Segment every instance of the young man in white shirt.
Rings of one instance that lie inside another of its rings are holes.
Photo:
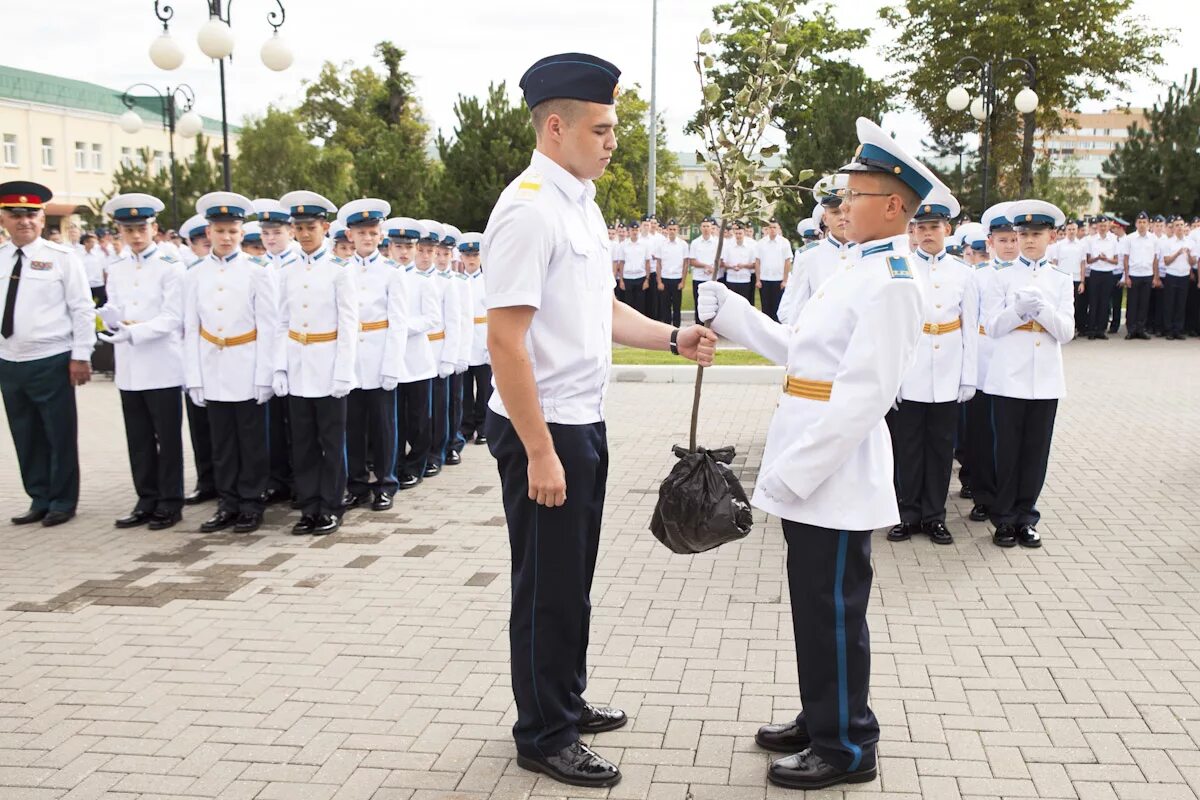
[[[621,257],[618,263],[618,288],[624,303],[644,314],[645,302],[645,292],[649,285],[649,264],[651,257],[648,243],[641,238],[639,227],[634,223],[629,226],[627,239],[621,249]]]
[[[1113,289],[1116,283],[1119,260],[1119,242],[1110,230],[1111,224],[1106,217],[1100,217],[1097,223],[1098,232],[1088,240],[1088,249],[1085,257],[1089,268],[1087,286],[1089,310],[1088,339],[1093,340],[1099,339],[1106,340],[1105,327]]]
[[[1170,223],[1170,235],[1160,240],[1158,252],[1160,275],[1164,285],[1163,300],[1163,333],[1168,340],[1184,340],[1186,301],[1192,268],[1197,260],[1192,249],[1192,240],[1186,237],[1187,226],[1182,217],[1175,217]]]
[[[699,287],[704,281],[715,279],[716,272],[717,228],[713,217],[706,217],[700,225],[701,235],[689,243],[688,261],[691,269],[693,302],[694,309]]]
[[[733,222],[733,241],[722,248],[721,263],[726,275],[726,283],[734,292],[747,299],[748,303],[754,304],[755,287],[758,277],[758,271],[753,240],[747,238],[748,225],[740,222]]]
[[[764,236],[756,245],[757,287],[760,291],[762,312],[775,321],[779,321],[778,312],[784,286],[787,281],[792,265],[792,251],[790,243],[782,236],[779,221],[773,217],[768,224]]]
[[[1149,340],[1151,336],[1147,331],[1151,289],[1161,287],[1158,268],[1158,254],[1159,238],[1150,231],[1150,219],[1147,212],[1143,211],[1136,216],[1136,232],[1124,238],[1122,251],[1123,285],[1128,291],[1128,303],[1126,316],[1127,326],[1126,340],[1139,339]]]
[[[657,256],[659,263],[658,281],[660,312],[660,321],[678,328],[681,318],[681,286],[688,257],[689,247],[687,243],[678,237],[679,227],[676,220],[672,219],[668,221],[666,238],[659,244]]]
[[[1087,252],[1087,242],[1079,237],[1079,226],[1076,220],[1068,220],[1062,236],[1053,244],[1053,258],[1047,258],[1058,265],[1060,269],[1072,277],[1075,294],[1075,319],[1077,334],[1081,335],[1087,332],[1087,302],[1086,298]]]

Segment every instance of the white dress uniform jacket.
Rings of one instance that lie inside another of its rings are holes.
[[[453,282],[453,273],[448,270],[443,271],[433,267],[429,275],[436,292],[440,309],[440,326],[438,330],[442,333],[442,337],[431,340],[434,358],[440,372],[454,371],[462,336],[461,311]]]
[[[303,251],[297,243],[293,241],[282,251],[278,255],[269,253],[265,256],[272,266],[277,270],[290,265],[294,263],[303,255]]]
[[[278,273],[280,293],[276,369],[288,372],[288,394],[308,398],[331,396],[335,382],[348,383],[353,389],[356,380],[359,325],[357,294],[349,262],[332,254],[332,247],[325,243],[312,254],[303,253],[297,261]],[[304,337],[334,334],[332,340],[307,342]]]
[[[351,266],[358,302],[359,331],[358,336],[356,374],[358,388],[372,390],[381,388],[382,380],[388,377],[400,383],[408,338],[408,285],[403,270],[393,261],[376,252],[365,259],[355,254]]]
[[[975,265],[970,288],[970,301],[977,309],[978,328],[976,364],[976,381],[973,385],[980,391],[986,391],[984,388],[994,346],[993,342],[986,332],[983,313],[983,302],[991,282],[996,278],[999,268],[1011,266],[1012,262],[998,262],[994,260]]]
[[[467,276],[460,272],[450,272],[460,323],[460,334],[457,342],[458,346],[455,358],[455,372],[464,373],[469,366],[471,349],[474,338],[474,311],[471,293],[471,289]]]
[[[978,345],[978,300],[971,286],[973,270],[960,260],[942,251],[933,256],[917,248],[909,258],[909,262],[923,290],[925,302],[923,334],[918,343],[916,360],[904,378],[899,395],[902,400],[929,403],[957,402],[960,386],[975,386]]]
[[[488,328],[487,324],[486,289],[482,270],[466,275],[471,293],[472,323],[472,333],[471,344],[468,360],[468,366],[478,366],[490,363],[490,356],[487,347],[487,340]]]
[[[15,362],[31,361],[70,352],[72,360],[86,361],[90,359],[95,340],[95,308],[84,267],[76,252],[70,246],[53,243],[40,237],[22,248],[23,257],[15,310],[13,336],[9,338],[0,337],[0,359]],[[16,248],[10,239],[0,247],[0,309],[2,311],[16,257]]]
[[[612,352],[613,277],[605,221],[595,201],[595,183],[578,179],[540,152],[534,152],[530,166],[504,190],[492,212],[482,245],[488,308],[527,306],[536,309],[526,339],[542,412],[547,423],[590,424],[604,420],[604,400],[611,370]],[[498,390],[492,394],[488,407],[500,415],[508,416]]]
[[[408,337],[400,383],[411,383],[436,377],[438,370],[433,345],[428,336],[442,331],[440,298],[433,280],[434,269],[422,273],[412,265],[403,268],[407,289],[408,302],[407,333]]]
[[[716,332],[787,366],[788,377],[813,384],[812,393],[821,395],[820,382],[824,382],[827,400],[782,394],[768,431],[760,476],[776,475],[789,490],[784,497],[769,496],[757,488],[751,504],[764,511],[789,520],[837,530],[871,530],[896,524],[900,520],[893,481],[894,470],[890,436],[884,419],[899,390],[903,376],[913,362],[924,319],[922,291],[909,266],[907,234],[863,245],[860,259],[822,284],[791,326],[775,323],[737,296],[729,296],[711,325]]]
[[[225,258],[212,254],[187,271],[184,282],[184,358],[186,389],[202,388],[205,400],[224,402],[257,401],[257,387],[271,387],[276,362],[276,333],[279,313],[278,291],[275,278],[265,259],[248,256],[238,249]],[[254,335],[252,339],[244,344],[222,345],[222,340]]]
[[[183,347],[183,282],[186,271],[182,263],[158,245],[152,244],[139,254],[130,253],[110,265],[107,289],[107,306],[120,311],[124,326],[129,328],[131,340],[114,344],[116,386],[121,391],[141,391],[184,386]]]
[[[987,334],[995,343],[983,390],[990,394],[1019,399],[1060,399],[1066,392],[1061,346],[1074,337],[1074,292],[1071,279],[1044,260],[1032,262],[1020,256],[1010,267],[1000,268],[988,287],[983,302],[983,317]],[[1038,286],[1047,300],[1047,306],[1040,314],[1028,318],[1020,316],[1013,306],[1015,292],[1025,286]]]
[[[861,252],[855,243],[843,243],[830,236],[800,249],[794,259],[792,273],[778,312],[779,320],[790,323],[798,319],[799,312],[824,282],[837,272],[850,269],[857,261]]]

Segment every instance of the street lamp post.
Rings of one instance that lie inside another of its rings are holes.
[[[230,154],[226,98],[225,61],[232,58],[234,40],[230,29],[232,0],[204,0],[209,12],[209,20],[198,30],[197,43],[206,56],[218,61],[221,103],[223,180],[225,191],[232,191]],[[174,9],[160,0],[154,0],[154,13],[163,25],[163,32],[150,46],[150,57],[154,64],[165,71],[177,68],[183,61],[183,51],[170,35],[169,24],[174,15]],[[279,10],[271,10],[266,18],[274,33],[262,46],[260,56],[265,66],[275,71],[285,71],[293,62],[293,53],[278,34],[287,16],[282,0],[274,0]]]
[[[657,41],[657,0],[652,1],[652,36],[650,102],[648,180],[648,215],[654,216],[656,211],[656,160],[657,138],[657,106],[656,83]]]
[[[996,108],[996,95],[995,74],[998,69],[1002,70],[1012,65],[1019,65],[1024,68],[1027,85],[1014,97],[1014,105],[1019,112],[1026,114],[1034,112],[1038,105],[1038,97],[1033,88],[1036,84],[1036,69],[1029,60],[1019,57],[1009,58],[997,64],[989,60],[985,62],[973,56],[965,56],[955,64],[954,73],[961,74],[969,69],[977,69],[979,76],[979,95],[972,100],[966,88],[960,84],[950,89],[945,98],[947,106],[953,111],[961,111],[969,107],[971,115],[984,125],[982,135],[981,158],[982,185],[981,194],[981,214],[988,206],[989,148],[992,111]]]
[[[173,222],[178,226],[180,220],[178,207],[176,162],[174,147],[174,136],[177,132],[186,138],[190,138],[198,134],[202,128],[202,120],[192,109],[195,99],[194,91],[186,84],[180,84],[173,89],[168,86],[165,94],[152,85],[145,83],[138,83],[131,86],[123,93],[121,100],[128,110],[119,120],[120,127],[127,133],[135,133],[142,127],[142,118],[133,110],[138,100],[130,93],[141,86],[150,89],[158,99],[163,128],[169,132],[169,147],[172,211]],[[176,116],[181,105],[182,111]]]

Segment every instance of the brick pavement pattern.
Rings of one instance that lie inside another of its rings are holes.
[[[133,504],[116,390],[100,381],[80,390],[83,496],[78,519],[56,529],[0,527],[0,798],[408,800],[412,798],[606,797],[669,800],[800,796],[766,786],[767,755],[752,744],[756,726],[797,712],[797,689],[778,520],[758,518],[750,538],[696,558],[670,555],[646,529],[659,481],[671,467],[670,445],[686,440],[690,386],[615,384],[609,406],[612,465],[605,531],[594,596],[591,700],[625,708],[634,719],[627,729],[594,737],[599,751],[621,763],[625,781],[608,791],[573,790],[516,768],[509,729],[514,717],[507,670],[508,554],[496,473],[485,448],[468,446],[464,464],[399,499],[393,513],[351,512],[341,533],[322,541],[286,535],[295,513],[273,510],[257,536],[202,535],[194,531],[212,507],[187,509],[185,523],[171,532],[117,531],[110,523]],[[882,724],[881,780],[851,790],[810,793],[821,800],[863,795],[932,800],[1036,797],[1087,800],[1175,800],[1200,794],[1200,552],[1197,547],[1200,342],[1076,342],[1068,347],[1070,397],[1062,404],[1043,512],[1044,550],[991,547],[988,526],[965,521],[968,501],[952,499],[953,547],[875,539],[873,704]],[[771,385],[713,385],[705,390],[701,442],[737,445],[744,482],[752,483],[777,392]],[[6,429],[0,433],[0,503],[6,517],[26,507]]]

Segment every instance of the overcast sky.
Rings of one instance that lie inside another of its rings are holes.
[[[542,55],[575,50],[594,53],[620,66],[623,84],[640,83],[648,97],[651,59],[651,0],[610,0],[592,5],[561,0],[449,0],[439,3],[404,0],[346,0],[340,3],[286,0],[287,19],[281,31],[297,56],[292,68],[279,74],[264,67],[257,52],[271,32],[265,16],[276,7],[274,0],[239,0],[234,5],[235,60],[226,72],[230,120],[235,122],[272,102],[293,106],[302,94],[301,81],[315,77],[323,61],[371,63],[374,43],[389,38],[407,52],[406,67],[415,76],[418,94],[433,127],[450,132],[454,124],[453,105],[458,94],[482,95],[490,81],[506,80],[515,99],[519,78],[527,66]],[[14,3],[7,16],[11,24],[28,14],[33,30],[5,37],[3,64],[86,80],[121,89],[141,80],[164,86],[186,81],[196,91],[199,112],[219,119],[220,101],[216,64],[203,56],[195,42],[195,33],[205,19],[207,4],[201,0],[171,0],[177,13],[170,29],[186,50],[184,66],[168,74],[152,65],[146,49],[162,28],[152,13],[152,0],[56,0],[51,14],[27,3]],[[699,102],[698,80],[691,63],[697,32],[711,22],[710,4],[704,0],[659,0],[658,98],[673,149],[694,148],[681,129]],[[1165,85],[1200,63],[1193,45],[1200,40],[1200,16],[1183,10],[1188,3],[1175,0],[1135,0],[1135,7],[1153,28],[1177,30],[1176,43],[1164,52],[1166,63],[1155,80],[1141,80],[1131,93],[1113,101],[1150,105]],[[835,14],[843,26],[876,28],[869,48],[855,57],[870,74],[879,77],[893,71],[880,52],[891,33],[878,24],[877,10],[886,0],[852,0],[838,4]],[[918,146],[924,127],[915,113],[891,113],[882,123],[909,147]]]

